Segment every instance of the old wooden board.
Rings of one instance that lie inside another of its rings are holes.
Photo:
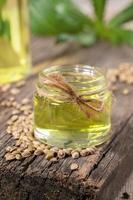
[[[0,146],[0,200],[43,200],[47,199],[54,200],[72,200],[84,199],[114,200],[125,183],[130,177],[133,170],[132,164],[133,160],[132,156],[133,148],[133,109],[132,105],[133,97],[133,88],[130,86],[130,92],[126,97],[122,93],[122,88],[128,87],[123,84],[119,85],[119,91],[115,93],[112,118],[112,128],[111,132],[112,138],[110,142],[102,147],[101,153],[75,160],[69,157],[61,160],[55,164],[51,164],[51,162],[45,160],[43,156],[38,157],[34,156],[18,161],[5,161],[4,157],[6,146],[13,143],[14,141],[12,137],[6,133],[6,122],[10,116],[11,110],[9,109],[0,108],[0,139],[1,137]],[[132,48],[124,46],[120,49],[116,47],[111,47],[107,44],[99,44],[96,46],[89,49],[81,48],[74,44],[70,44],[59,46],[60,47],[53,45],[53,40],[44,40],[44,47],[42,44],[42,40],[35,40],[33,44],[34,48],[33,54],[36,55],[35,63],[42,61],[44,61],[44,66],[50,64],[67,64],[78,63],[97,64],[100,66],[114,67],[121,62],[133,62],[132,52]],[[19,101],[26,96],[30,96],[32,98],[34,87],[35,75],[34,75],[27,79],[27,83],[21,90],[18,100]],[[74,162],[78,163],[79,169],[72,172],[70,169],[70,164]],[[9,98],[8,92],[0,95],[0,102],[4,98]],[[36,48],[40,48],[41,45],[41,55],[37,56]],[[48,50],[45,45],[51,42],[51,46]],[[39,69],[41,69],[43,65],[39,65]],[[42,48],[44,48],[44,53],[42,53]],[[121,199],[121,195],[116,199]],[[35,73],[38,70],[34,70]]]

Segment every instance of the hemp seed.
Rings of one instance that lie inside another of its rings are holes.
[[[20,90],[16,88],[12,88],[10,91],[10,92],[12,95],[16,95],[20,93]]]
[[[73,171],[78,169],[79,167],[77,163],[73,163],[70,165],[70,169]]]
[[[72,153],[72,158],[77,159],[81,156],[80,155],[78,151],[76,151]]]

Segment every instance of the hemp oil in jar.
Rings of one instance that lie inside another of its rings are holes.
[[[36,90],[34,96],[34,134],[36,138],[42,141],[46,142],[51,145],[64,148],[72,147],[73,148],[85,148],[89,146],[96,146],[101,144],[107,141],[109,137],[108,133],[110,129],[111,125],[110,119],[111,111],[111,93],[107,87],[107,82],[102,72],[97,68],[86,65],[77,65],[73,66],[53,66],[49,68],[45,69],[40,73],[38,81],[36,86]]]

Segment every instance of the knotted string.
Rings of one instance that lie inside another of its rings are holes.
[[[99,100],[95,99],[87,98],[89,99],[85,99],[84,100],[83,95],[78,95],[69,83],[66,82],[63,76],[59,73],[53,73],[49,75],[41,77],[41,81],[42,83],[51,87],[54,87],[61,90],[62,91],[66,94],[67,94],[68,97],[63,98],[65,97],[60,96],[60,98],[61,99],[68,101],[77,103],[77,104],[80,108],[86,115],[88,117],[90,117],[90,114],[89,109],[93,110],[97,112],[102,112],[103,108],[103,102]],[[40,96],[43,96],[50,97],[50,94],[47,94],[49,93],[43,90],[38,87],[37,86],[37,91]],[[92,103],[93,103],[100,106],[96,107],[98,106],[93,106]],[[55,97],[55,98],[59,98],[59,97]]]

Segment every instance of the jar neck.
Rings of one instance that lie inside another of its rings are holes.
[[[63,67],[58,66],[54,66],[44,70],[44,71],[40,73],[39,77],[38,86],[43,90],[47,90],[48,87],[50,93],[55,91],[55,92],[59,91],[57,87],[56,90],[53,85],[53,87],[44,83],[44,79],[47,77],[51,76],[53,74],[57,76],[56,78],[58,78],[58,75],[61,75],[61,77],[65,83],[66,85],[66,83],[72,87],[74,91],[80,95],[83,95],[87,93],[88,95],[92,95],[98,93],[105,92],[108,90],[107,87],[107,82],[102,72],[97,68],[92,67],[84,65],[76,65],[74,66],[61,66]]]
[[[62,103],[67,102],[71,103],[72,102],[79,106],[81,110],[83,110],[89,118],[89,112],[86,112],[86,109],[90,109],[98,112],[102,112],[104,106],[105,90],[106,83],[103,75],[97,76],[99,75],[95,69],[90,73],[84,73],[84,71],[79,72],[77,70],[75,75],[72,69],[66,72],[67,71],[62,71],[62,67],[59,71],[59,69],[49,73],[44,72],[40,74],[39,79],[39,81],[37,87],[37,92],[39,96],[42,96],[53,102]],[[91,92],[90,90],[91,87]]]

